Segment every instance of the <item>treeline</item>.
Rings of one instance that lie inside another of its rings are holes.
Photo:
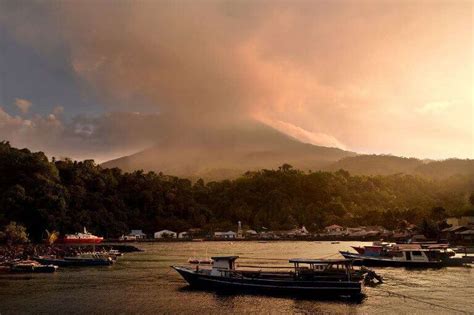
[[[12,148],[8,142],[0,142],[0,227],[14,221],[26,227],[32,239],[38,240],[43,237],[46,229],[64,233],[80,231],[84,225],[95,233],[108,237],[116,237],[135,229],[143,229],[147,234],[162,229],[181,231],[197,227],[208,231],[235,228],[238,220],[252,228],[287,229],[301,224],[314,231],[334,223],[350,226],[365,225],[381,225],[393,230],[403,223],[424,224],[441,220],[447,216],[473,213],[474,192],[474,178],[469,175],[460,175],[440,181],[424,179],[420,177],[407,175],[373,176],[351,176],[347,171],[303,173],[286,164],[275,170],[263,170],[256,172],[249,172],[234,180],[215,181],[206,183],[202,180],[195,181],[151,172],[145,173],[141,171],[126,173],[117,168],[102,168],[90,160],[80,162],[68,160],[51,161],[41,152],[32,153],[28,150]]]

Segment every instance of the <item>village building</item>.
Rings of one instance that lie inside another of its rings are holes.
[[[466,231],[470,229],[468,226],[451,226],[453,227],[446,228],[441,231],[441,238],[451,241],[456,240],[460,238],[460,234],[457,234]]]
[[[226,232],[216,232],[214,233],[214,237],[217,239],[236,239],[237,237],[237,233],[232,231],[228,231]]]
[[[120,238],[120,240],[131,241],[133,241],[146,238],[146,234],[141,230],[131,230],[131,232],[127,235],[122,235]]]
[[[155,239],[168,238],[177,238],[177,233],[173,231],[167,230],[162,230],[154,233],[154,237]]]
[[[345,234],[345,228],[339,225],[333,224],[334,225],[326,226],[324,229],[326,234],[329,235],[341,235]]]

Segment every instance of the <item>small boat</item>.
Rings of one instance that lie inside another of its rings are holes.
[[[115,262],[110,256],[98,255],[79,255],[75,256],[60,258],[45,256],[41,256],[33,258],[38,262],[44,264],[51,264],[63,267],[80,266],[106,266],[111,265]]]
[[[22,261],[16,262],[11,265],[10,270],[12,272],[33,273],[50,273],[54,272],[58,269],[57,265],[50,264],[46,265],[41,264],[36,261],[35,261],[25,260],[27,261]]]
[[[271,271],[237,270],[235,262],[239,256],[218,256],[212,258],[214,262],[211,269],[185,267],[181,266],[170,266],[175,270],[188,282],[190,286],[206,289],[227,290],[243,292],[271,293],[275,294],[308,295],[314,298],[331,296],[329,297],[349,296],[353,297],[361,295],[364,280],[375,277],[373,272],[366,269],[353,270],[353,260],[345,259],[290,259],[289,262],[293,264],[292,271]]]
[[[79,232],[74,234],[67,234],[62,238],[60,240],[61,243],[68,244],[98,244],[102,242],[103,241],[103,237],[96,236],[87,231],[85,227],[84,228],[84,232],[82,233]]]

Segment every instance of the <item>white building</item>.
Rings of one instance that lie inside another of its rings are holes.
[[[177,233],[173,231],[167,230],[162,230],[154,233],[154,237],[155,239],[166,238],[177,238]]]
[[[215,238],[224,239],[235,239],[237,237],[237,233],[236,233],[232,231],[229,231],[225,232],[215,232],[214,235]]]
[[[135,239],[144,239],[146,238],[146,234],[141,230],[131,230],[130,234],[127,236],[131,237],[135,237]]]

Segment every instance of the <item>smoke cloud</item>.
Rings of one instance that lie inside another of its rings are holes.
[[[178,1],[35,2],[31,4],[5,1],[0,6],[0,23],[21,43],[50,58],[61,51],[85,89],[93,90],[105,104],[105,112],[123,112],[92,119],[77,116],[67,127],[61,121],[62,135],[73,135],[89,145],[93,138],[114,148],[131,149],[131,144],[150,145],[165,133],[177,135],[193,134],[193,130],[243,124],[250,120],[257,120],[305,142],[366,152],[437,158],[451,156],[470,157],[474,156],[472,124],[472,85],[472,6],[469,2],[317,1]],[[25,120],[37,126],[52,123],[49,118],[26,120],[3,113],[3,119],[19,130],[25,130]],[[141,115],[136,126],[129,126],[131,114],[144,106],[154,115]],[[446,110],[445,115],[431,115],[425,104],[455,104],[449,107],[437,106],[437,112]],[[25,114],[29,107],[17,105]],[[121,138],[129,139],[120,145]]]

